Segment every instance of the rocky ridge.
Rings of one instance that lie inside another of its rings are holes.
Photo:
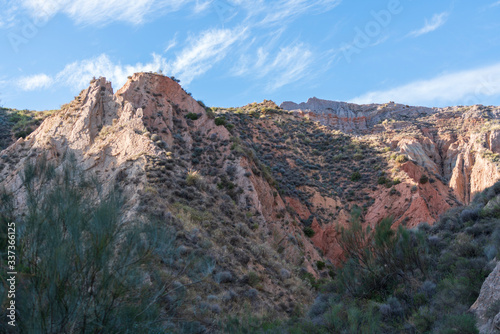
[[[301,279],[307,271],[315,273],[314,260],[322,259],[300,227],[295,225],[284,226],[272,219],[286,208],[280,197],[273,196],[274,188],[263,177],[260,166],[250,159],[235,156],[231,150],[231,135],[225,127],[216,125],[212,116],[173,80],[161,75],[138,72],[115,94],[110,83],[104,78],[96,79],[70,103],[49,117],[32,133],[25,138],[21,138],[0,153],[0,185],[14,195],[16,211],[21,212],[27,201],[22,185],[22,172],[27,162],[46,161],[61,170],[67,159],[73,159],[86,174],[95,176],[105,191],[112,189],[118,184],[126,198],[124,208],[127,219],[157,219],[176,231],[176,246],[182,250],[180,259],[201,255],[213,258],[215,265],[212,275],[194,287],[195,293],[186,307],[179,312],[188,318],[199,317],[203,326],[212,327],[223,314],[237,314],[249,309],[270,312],[280,316],[292,314],[311,302],[311,293],[306,282]],[[185,275],[177,279],[184,285],[191,285],[191,278]]]
[[[22,208],[26,201],[20,176],[26,162],[43,158],[60,167],[70,155],[86,173],[94,173],[106,190],[118,183],[126,195],[126,217],[156,217],[176,229],[176,243],[189,254],[209,254],[216,262],[213,276],[197,288],[202,300],[192,300],[204,307],[182,310],[189,315],[203,313],[201,321],[208,326],[213,325],[209,317],[226,312],[237,314],[249,307],[255,311],[264,309],[280,316],[295,314],[301,306],[311,302],[310,282],[326,277],[343,256],[337,242],[339,226],[347,226],[354,206],[361,207],[364,226],[376,226],[384,217],[393,216],[395,225],[417,226],[424,222],[432,224],[448,209],[470,203],[473,196],[499,179],[500,128],[498,108],[481,106],[434,109],[395,104],[358,106],[353,104],[313,99],[304,104],[283,103],[281,109],[270,100],[237,108],[207,108],[187,94],[174,80],[158,74],[137,73],[116,94],[105,78],[96,79],[70,103],[49,117],[30,135],[19,139],[0,154],[0,183],[15,195],[16,207]],[[221,310],[214,306],[214,300],[227,301]],[[182,284],[190,284],[189,277],[182,277]]]
[[[290,102],[282,102],[282,108],[307,117],[330,128],[360,136],[379,135],[380,140],[390,145],[391,149],[406,155],[411,160],[437,177],[442,178],[454,192],[458,200],[465,204],[469,204],[474,195],[493,184],[499,177],[497,166],[500,141],[500,132],[498,123],[500,108],[482,106],[438,108],[412,107],[391,102],[383,105],[372,104],[368,105],[358,105],[312,98],[306,103],[297,104]]]

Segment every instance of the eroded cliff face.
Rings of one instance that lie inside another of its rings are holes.
[[[348,226],[349,213],[354,205],[362,206],[364,223],[373,227],[385,217],[393,216],[395,226],[402,224],[408,227],[414,227],[424,222],[432,224],[451,207],[469,204],[475,195],[499,180],[498,163],[499,146],[498,137],[499,108],[479,106],[447,108],[443,109],[405,106],[393,103],[382,105],[357,105],[313,98],[306,103],[285,102],[280,106],[289,112],[279,120],[284,124],[281,130],[268,122],[268,132],[262,131],[259,139],[253,137],[254,144],[262,140],[262,134],[272,133],[273,138],[281,137],[287,147],[271,150],[274,158],[268,160],[270,165],[278,164],[279,177],[301,169],[303,182],[292,182],[300,192],[284,197],[289,206],[295,210],[299,220],[308,225],[316,232],[312,242],[335,264],[341,254],[337,240],[339,226]],[[340,141],[338,136],[329,136],[326,143],[319,132],[347,135],[348,141]],[[303,123],[294,134],[290,125],[296,121]],[[351,181],[353,173],[360,173],[360,181]],[[297,138],[305,135],[307,150]],[[316,129],[304,130],[309,123],[316,124]],[[276,157],[281,155],[287,158],[281,163]],[[289,182],[289,177],[282,180],[285,184]],[[270,154],[263,151],[263,158]],[[269,116],[276,123],[277,118]],[[270,137],[269,146],[274,143]],[[319,203],[332,203],[325,206]]]
[[[48,118],[29,136],[16,142],[0,153],[0,185],[13,194],[16,208],[20,214],[27,203],[22,184],[22,173],[27,163],[45,160],[59,171],[69,158],[88,176],[95,176],[105,192],[118,185],[125,196],[124,208],[126,220],[157,219],[176,231],[176,245],[183,249],[182,256],[194,256],[199,253],[213,258],[215,265],[213,274],[193,289],[204,299],[227,300],[222,311],[237,314],[250,308],[255,311],[264,310],[284,315],[293,313],[302,305],[312,302],[312,294],[300,277],[303,268],[318,276],[314,263],[322,258],[300,226],[294,223],[275,187],[264,177],[260,163],[233,153],[231,135],[225,127],[216,125],[212,116],[176,82],[165,76],[148,73],[139,73],[132,76],[124,86],[114,94],[111,83],[102,78],[95,80],[70,103]],[[196,305],[183,311],[191,317],[193,312],[201,312]],[[178,277],[182,284],[190,284],[190,277]]]
[[[456,107],[443,109],[405,106],[392,103],[381,105],[358,105],[340,102],[322,100],[314,98],[305,103],[297,104],[290,102],[283,102],[282,107],[305,117],[309,117],[328,127],[361,136],[376,134],[396,152],[407,155],[410,160],[446,183],[453,190],[456,197],[462,204],[468,204],[477,193],[492,185],[500,176],[498,169],[498,156],[500,149],[498,123],[500,108],[477,106],[462,108]]]
[[[496,334],[500,333],[500,290],[500,262],[498,262],[494,270],[490,274],[482,285],[479,296],[475,303],[471,306],[470,311],[474,313],[478,320],[478,326],[481,334]]]
[[[322,124],[345,132],[357,134],[364,133],[371,133],[370,128],[386,119],[390,118],[394,115],[404,114],[410,117],[416,117],[423,114],[433,114],[433,109],[422,107],[412,107],[391,102],[384,105],[373,104],[363,105],[359,105],[351,103],[325,100],[319,99],[314,97],[305,102],[299,104],[289,101],[283,102],[280,106],[282,109],[295,112],[299,115],[307,117]]]
[[[328,264],[337,264],[342,256],[337,240],[339,227],[348,226],[353,206],[361,207],[364,226],[373,227],[386,217],[393,217],[395,226],[414,227],[424,222],[432,224],[448,209],[470,202],[474,195],[499,179],[500,128],[498,108],[478,106],[435,109],[390,103],[383,105],[359,105],[315,99],[299,104],[287,102],[280,108],[271,101],[255,103],[236,109],[211,108],[208,112],[173,80],[161,75],[140,73],[132,76],[124,86],[114,94],[110,83],[103,78],[96,80],[60,111],[46,119],[39,128],[25,139],[20,139],[1,153],[0,182],[15,194],[19,206],[25,201],[19,175],[26,161],[45,155],[49,161],[59,164],[69,155],[73,155],[81,168],[98,176],[104,188],[109,190],[118,179],[127,194],[127,214],[130,218],[148,212],[162,217],[168,212],[180,217],[193,216],[188,207],[206,213],[197,222],[177,220],[178,229],[196,225],[200,235],[214,244],[214,256],[226,258],[228,252],[236,255],[222,264],[219,270],[229,270],[243,280],[249,270],[257,272],[271,282],[265,289],[278,289],[280,267],[275,261],[284,261],[283,268],[298,275],[304,269],[317,277],[328,275]],[[203,177],[203,187],[187,184],[186,177],[191,170]],[[263,255],[274,269],[272,276],[261,262]],[[327,267],[319,271],[317,262],[327,261]],[[269,307],[277,303],[264,298],[263,303]],[[295,295],[292,304],[308,296]],[[283,311],[291,312],[290,302],[286,302]]]

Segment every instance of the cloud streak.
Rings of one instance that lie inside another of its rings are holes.
[[[311,68],[314,59],[314,55],[304,43],[298,43],[294,45],[280,48],[273,56],[270,51],[260,46],[254,56],[250,57],[242,57],[238,66],[233,67],[233,74],[236,76],[249,76],[260,79],[264,78],[268,78],[267,89],[271,90],[275,90],[289,84],[302,80],[308,75],[312,75]]]
[[[189,45],[182,50],[177,56],[170,69],[175,75],[179,77],[184,84],[188,84],[196,77],[205,73],[218,62],[225,58],[231,47],[238,42],[246,38],[247,28],[236,28],[234,29],[216,29],[205,31],[197,38],[192,39]]]
[[[31,91],[39,89],[47,88],[51,86],[53,82],[52,78],[45,74],[41,73],[42,74],[38,74],[24,77],[18,79],[16,83],[18,87],[22,90],[27,91]]]
[[[166,73],[171,73],[178,77],[187,86],[194,78],[203,74],[224,58],[234,45],[239,41],[245,38],[246,29],[238,28],[233,30],[225,29],[206,30],[197,38],[193,38],[183,50],[178,54],[174,60],[170,61],[160,55],[152,53],[152,61],[145,63],[140,63],[124,65],[113,62],[107,54],[102,54],[96,57],[73,62],[67,65],[53,77],[46,74],[39,74],[18,79],[17,84],[18,88],[25,91],[47,88],[54,85],[62,85],[67,86],[74,90],[81,89],[87,86],[89,81],[94,77],[104,76],[118,86],[124,85],[128,76],[138,72],[148,71],[155,72],[160,70]]]
[[[144,22],[147,17],[158,15],[162,13],[177,11],[183,6],[193,1],[191,0],[136,0],[132,1],[112,0],[103,1],[101,0],[23,0],[21,5],[29,12],[31,16],[43,19],[49,19],[59,13],[65,14],[78,24],[96,24],[103,25],[115,21],[122,21],[134,24],[140,24]]]
[[[369,92],[365,94],[352,99],[351,102],[360,104],[379,103],[384,103],[390,101],[395,101],[401,103],[416,105],[432,105],[441,103],[460,104],[458,103],[471,104],[479,103],[481,97],[500,96],[500,62],[494,65],[448,74],[444,74],[428,80],[420,80],[398,87],[387,90]]]
[[[421,28],[413,31],[408,34],[409,37],[417,37],[434,31],[445,24],[449,16],[449,12],[444,12],[439,14],[435,14],[430,21],[426,20],[425,21],[425,25]]]
[[[161,71],[177,76],[185,86],[209,71],[219,63],[229,58],[244,59],[246,54],[259,50],[256,59],[246,59],[245,66],[235,75],[246,75],[251,78],[266,79],[267,88],[273,90],[302,79],[307,75],[312,75],[313,52],[304,43],[280,44],[279,38],[288,25],[294,20],[305,14],[323,13],[332,9],[340,4],[342,0],[281,0],[271,1],[257,0],[252,3],[242,0],[137,0],[130,2],[119,0],[20,0],[20,6],[30,15],[46,22],[56,15],[65,15],[78,24],[102,26],[116,21],[120,21],[138,25],[166,13],[177,11],[188,5],[196,15],[217,11],[217,4],[225,3],[232,9],[231,13],[240,17],[239,23],[233,28],[221,28],[204,30],[182,42],[176,35],[166,43],[162,55],[153,54],[153,59],[147,63],[123,64],[113,61],[105,52],[95,57],[76,61],[66,65],[60,72],[51,75],[43,74],[18,79],[20,90],[44,89],[56,85],[68,86],[74,90],[85,88],[92,77],[105,76],[115,84],[120,85],[126,81],[127,76],[139,71]],[[229,74],[236,74],[231,69],[232,63],[229,68]],[[170,59],[165,58],[168,52]]]
[[[218,6],[224,5],[231,7],[234,11],[244,13],[247,22],[252,21],[258,24],[272,25],[292,20],[308,12],[316,11],[317,13],[328,11],[339,5],[342,0],[282,0],[272,1],[258,0],[251,2],[243,0],[225,0],[228,2],[217,0],[137,0],[131,1],[111,0],[21,0],[20,5],[27,11],[30,16],[45,20],[50,19],[57,14],[64,14],[78,24],[89,25],[105,25],[115,21],[127,22],[136,25],[142,24],[147,21],[168,13],[175,12],[189,5],[193,13],[200,14],[221,10]],[[9,4],[10,12],[18,11],[18,6]]]
[[[247,14],[247,22],[250,21],[255,22],[255,25],[267,25],[265,26],[287,23],[307,13],[323,13],[329,11],[338,6],[342,0],[282,0],[272,1],[258,0],[254,1],[238,0],[234,0],[230,2],[235,6],[244,9]]]
[[[66,86],[75,91],[87,87],[91,78],[101,76],[105,77],[116,85],[121,87],[126,81],[128,76],[136,72],[149,71],[158,71],[162,69],[168,67],[166,60],[162,57],[156,54],[152,55],[152,61],[144,64],[140,63],[133,65],[123,65],[119,63],[114,64],[107,54],[101,54],[100,56],[71,63],[67,65],[53,77],[43,73],[20,78],[16,80],[17,87],[24,91],[30,91],[38,89],[46,89],[58,85]]]

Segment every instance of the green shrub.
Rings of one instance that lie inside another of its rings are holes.
[[[350,176],[351,181],[355,182],[360,180],[362,177],[360,173],[356,171],[357,172],[352,173],[351,178]]]
[[[354,160],[359,161],[364,159],[364,157],[362,153],[361,153],[358,152],[354,154],[353,157]]]
[[[186,288],[180,283],[175,283],[181,272],[192,274],[195,283],[200,276],[205,277],[213,267],[213,262],[201,257],[198,262],[186,262],[181,269],[166,266],[176,262],[175,233],[160,222],[152,221],[133,222],[124,220],[122,206],[124,201],[119,192],[101,193],[98,181],[87,177],[78,169],[74,158],[69,157],[60,173],[56,173],[55,168],[42,159],[36,164],[26,164],[21,177],[27,200],[25,215],[18,218],[16,225],[25,232],[19,236],[17,305],[19,332],[28,333],[111,332],[122,333],[143,331],[144,327],[153,332],[165,332],[164,323],[173,317],[183,304]],[[8,202],[2,199],[0,213],[3,222]],[[156,278],[145,284],[145,277],[159,277],[164,276],[169,284]],[[174,302],[168,305],[160,300],[166,295]],[[165,264],[160,270],[156,267],[159,262]]]
[[[419,308],[417,312],[415,312],[410,320],[413,324],[419,333],[425,333],[431,330],[434,323],[437,318],[436,313],[431,310],[428,306],[424,306]]]
[[[386,184],[387,180],[386,177],[382,176],[378,178],[377,183],[381,185],[384,184]]]
[[[426,184],[429,180],[427,176],[427,175],[424,174],[420,177],[419,182],[419,183],[424,184]]]
[[[253,287],[260,283],[261,279],[260,277],[256,272],[252,271],[248,273],[248,284]]]
[[[395,159],[396,162],[399,163],[404,163],[404,162],[408,161],[408,159],[406,155],[397,155],[397,157]]]
[[[192,170],[190,169],[187,174],[186,179],[187,186],[188,185],[202,185],[203,181],[204,183],[203,176],[198,172],[200,171]]]
[[[449,315],[445,320],[445,322],[440,332],[444,334],[479,334],[479,331],[476,326],[476,321],[474,315],[470,314],[463,314],[459,315]]]
[[[186,116],[187,119],[193,120],[197,120],[199,117],[199,115],[195,113],[189,112]]]
[[[225,125],[226,123],[226,119],[223,117],[216,117],[214,121],[217,126]]]
[[[215,112],[210,108],[206,108],[206,113],[209,119],[215,119]]]
[[[325,262],[321,261],[318,260],[316,263],[317,269],[320,270],[324,269],[326,265]]]
[[[310,238],[314,236],[315,234],[314,230],[310,227],[305,227],[303,230],[304,234],[308,237]]]

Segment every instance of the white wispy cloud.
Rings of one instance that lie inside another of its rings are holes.
[[[425,21],[425,25],[421,28],[413,31],[408,34],[409,37],[417,37],[431,32],[434,31],[440,27],[445,24],[449,16],[449,12],[442,12],[444,13],[435,14],[430,21],[426,19]]]
[[[313,12],[322,13],[330,10],[340,4],[342,0],[278,0],[274,1],[260,0],[251,1],[243,0],[136,0],[132,1],[114,0],[21,0],[17,2],[6,0],[0,0],[0,28],[8,21],[16,22],[16,16],[21,16],[26,13],[32,17],[45,22],[57,14],[64,14],[78,24],[89,25],[105,25],[117,21],[127,22],[137,25],[169,13],[175,12],[185,7],[190,8],[193,13],[203,15],[217,13],[222,20],[230,19],[239,13],[244,21],[262,25],[283,24],[307,13]]]
[[[163,52],[166,53],[170,50],[177,46],[177,36],[178,34],[177,31],[173,38],[169,41],[167,47],[166,46]]]
[[[104,76],[109,80],[117,87],[121,87],[126,81],[128,76],[136,72],[166,70],[169,66],[164,58],[156,54],[152,54],[153,60],[148,63],[137,63],[133,65],[123,65],[120,63],[115,63],[104,53],[97,57],[74,62],[65,66],[63,70],[56,75],[56,82],[67,86],[74,89],[81,89],[88,86],[89,81],[94,77]]]
[[[270,89],[276,89],[294,82],[296,82],[304,78],[309,73],[309,68],[312,62],[312,52],[307,49],[302,43],[293,47],[285,47],[280,50],[271,66],[272,71],[276,73],[276,77],[270,80]]]
[[[395,101],[401,103],[416,105],[434,105],[438,103],[465,104],[478,104],[482,97],[489,96],[500,96],[500,63],[480,68],[441,75],[428,80],[420,80],[398,87],[387,90],[369,92],[353,99],[351,102],[360,104],[377,103],[384,103],[390,101]]]
[[[177,56],[171,67],[171,71],[185,84],[189,84],[194,78],[208,71],[216,63],[224,59],[231,48],[236,42],[244,40],[246,37],[247,29],[243,27],[239,27],[234,29],[215,29],[202,32],[199,37],[191,39],[190,44],[181,51]]]
[[[45,74],[41,73],[41,74],[32,75],[19,78],[16,82],[17,86],[22,90],[26,91],[30,91],[40,89],[47,88],[51,86],[54,80],[49,76]]]
[[[273,56],[270,50],[267,50],[262,47],[258,48],[255,55],[250,57],[244,56],[240,59],[240,63],[233,68],[233,74],[237,76],[249,76],[261,79],[267,77],[267,89],[274,90],[284,86],[301,80],[308,75],[312,75],[311,71],[311,67],[314,58],[313,53],[309,50],[310,48],[302,43],[298,43],[294,45],[280,48]]]
[[[39,74],[18,78],[15,83],[20,90],[29,91],[39,89],[45,89],[56,85],[66,86],[75,91],[87,87],[92,78],[101,76],[105,77],[118,87],[121,87],[126,81],[128,76],[136,72],[149,71],[155,72],[155,71],[167,69],[169,66],[164,58],[156,54],[152,55],[152,61],[144,64],[138,63],[131,65],[123,65],[120,63],[114,63],[107,54],[103,54],[93,58],[76,61],[65,66],[62,70],[52,77],[46,74]]]
[[[498,1],[493,3],[488,7],[492,8],[495,7],[500,6],[500,1]]]
[[[308,12],[320,9],[323,11],[328,11],[339,5],[341,1],[339,0],[324,0],[320,1],[300,0],[280,0],[282,1],[277,1],[268,8],[266,15],[261,22],[263,24],[268,24],[281,23],[287,20],[294,19]]]
[[[68,16],[77,23],[82,24],[106,24],[115,21],[125,21],[134,24],[140,24],[144,22],[146,18],[158,15],[165,12],[170,12],[179,10],[183,6],[193,0],[136,0],[132,1],[110,0],[23,0],[22,5],[33,17],[49,19],[58,13],[62,13]]]
[[[196,14],[202,13],[208,11],[213,3],[213,0],[201,1],[197,0],[194,7],[193,12]]]
[[[18,87],[23,90],[31,90],[45,88],[55,85],[61,85],[69,87],[74,90],[85,88],[93,77],[104,76],[117,87],[121,87],[126,81],[128,76],[137,72],[150,71],[155,72],[160,70],[166,73],[171,73],[180,79],[184,85],[189,84],[194,78],[203,74],[224,58],[234,44],[245,37],[246,29],[242,28],[224,29],[207,30],[196,38],[192,38],[180,52],[173,61],[169,61],[161,55],[153,53],[151,61],[147,63],[123,64],[114,61],[106,54],[102,54],[96,57],[76,61],[66,65],[62,70],[52,77],[45,74],[39,74],[17,79]]]
[[[259,25],[265,25],[284,24],[307,13],[316,12],[321,13],[326,12],[334,8],[340,4],[342,0],[281,0],[273,1],[257,0],[253,1],[239,0],[234,0],[230,2],[235,6],[236,6],[245,10],[247,14],[247,21],[253,21]]]
[[[237,13],[241,19],[236,27],[228,29],[208,29],[183,40],[176,35],[165,45],[163,56],[168,52],[174,57],[170,59],[153,53],[153,59],[149,63],[123,64],[112,59],[105,53],[95,57],[76,61],[66,65],[60,72],[51,75],[47,81],[36,88],[46,88],[52,85],[65,85],[75,90],[85,88],[92,77],[104,76],[120,87],[126,80],[127,76],[139,71],[161,71],[177,76],[186,86],[196,78],[204,74],[218,63],[228,58],[237,59],[244,59],[246,54],[258,50],[255,59],[249,59],[236,75],[250,74],[254,78],[265,78],[269,89],[275,89],[304,78],[311,69],[314,55],[304,43],[282,44],[280,36],[292,21],[306,14],[327,12],[337,6],[342,0],[280,0],[272,1],[256,0],[252,2],[240,0],[142,0],[127,2],[120,0],[21,0],[20,5],[35,17],[47,20],[58,14],[65,15],[77,23],[103,25],[116,21],[122,21],[134,24],[141,24],[155,16],[178,10],[190,4],[195,14],[212,13],[216,12],[218,3],[224,3],[232,9],[231,16]],[[229,65],[228,70],[229,74],[235,74]]]
[[[5,0],[0,0],[0,28],[5,29],[5,28],[9,28],[15,24],[16,20],[16,14],[19,10],[19,6],[18,4],[11,1]]]

